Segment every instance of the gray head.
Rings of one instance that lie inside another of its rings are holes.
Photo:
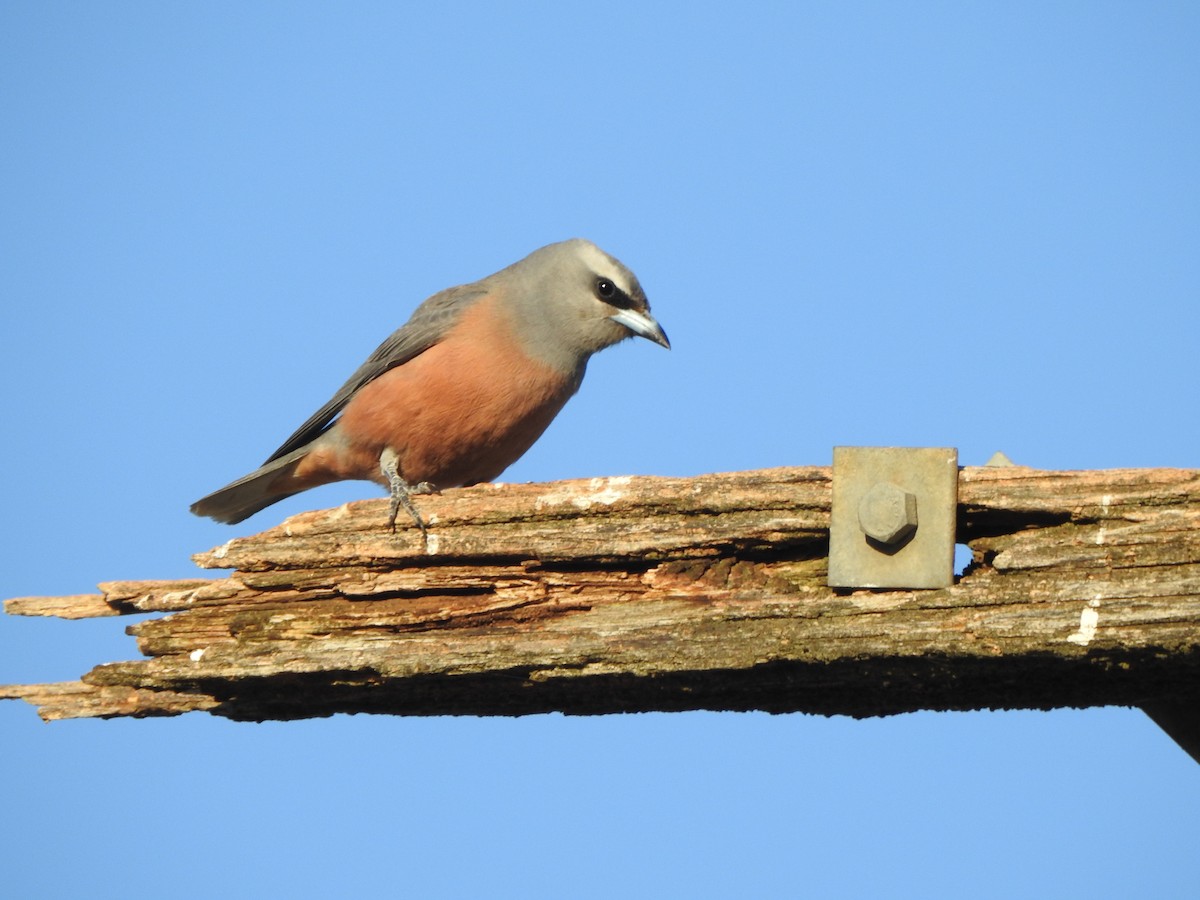
[[[633,272],[589,241],[575,238],[543,247],[484,281],[503,296],[513,316],[514,330],[530,355],[565,372],[581,368],[591,354],[633,335],[642,336],[669,349],[668,338],[651,314],[645,295]]]

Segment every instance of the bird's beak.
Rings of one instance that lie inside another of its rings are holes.
[[[637,335],[652,341],[670,350],[670,343],[665,333],[657,321],[647,313],[643,313],[632,309],[621,309],[611,315],[611,319],[621,324]]]

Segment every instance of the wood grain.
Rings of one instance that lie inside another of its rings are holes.
[[[484,485],[416,499],[431,528],[428,549],[415,529],[386,530],[386,501],[366,501],[296,516],[261,534],[235,539],[195,558],[203,567],[234,569],[226,578],[108,583],[95,595],[8,600],[9,614],[77,617],[150,612],[167,613],[131,626],[145,659],[99,665],[76,683],[0,687],[0,696],[25,698],[46,718],[162,715],[201,710],[238,719],[288,719],[344,712],[503,715],[556,711],[581,714],[683,709],[754,709],[868,716],[915,710],[1124,704],[1184,708],[1200,699],[1200,471],[1171,469],[1052,472],[1017,467],[964,469],[960,472],[958,539],[970,545],[974,561],[951,589],[927,591],[835,591],[825,586],[831,471],[810,466],[679,478],[622,477],[521,485]]]

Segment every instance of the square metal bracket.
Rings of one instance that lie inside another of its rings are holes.
[[[828,585],[836,588],[939,588],[952,586],[957,507],[958,464],[956,448],[834,447],[834,456]]]

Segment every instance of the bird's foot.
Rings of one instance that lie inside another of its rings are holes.
[[[407,511],[421,532],[424,547],[428,549],[428,532],[427,527],[411,499],[411,495],[418,494],[435,493],[433,487],[425,481],[413,486],[408,485],[399,473],[397,454],[389,448],[384,450],[380,457],[381,472],[387,478],[391,497],[388,522],[389,529],[395,534],[398,514],[401,507]]]

